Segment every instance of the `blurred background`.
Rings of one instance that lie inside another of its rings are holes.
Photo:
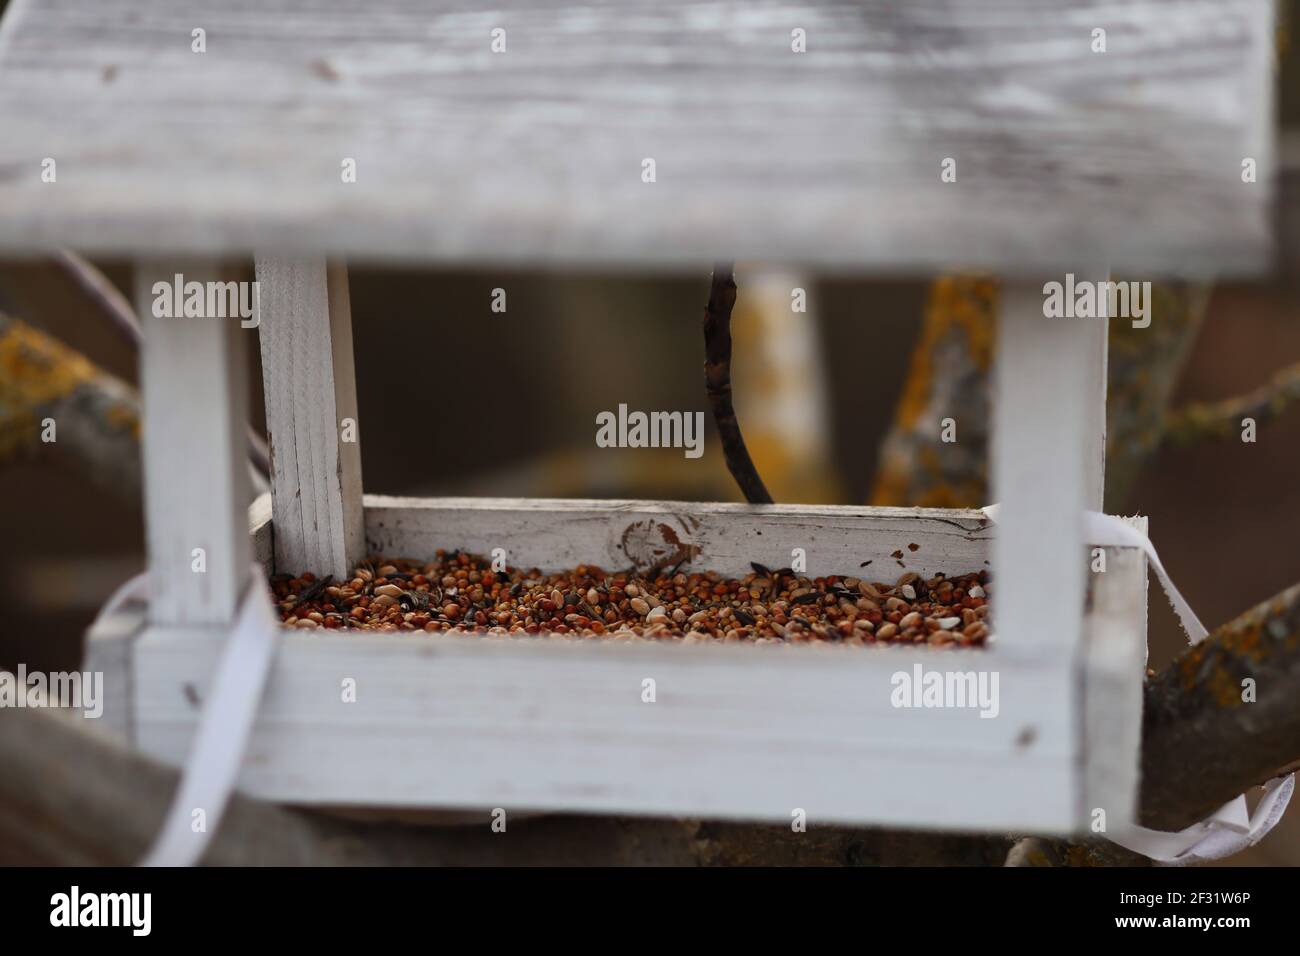
[[[464,494],[741,500],[716,444],[703,387],[700,317],[708,294],[708,266],[698,276],[483,274],[351,270],[351,286],[364,476],[366,491],[410,495]],[[977,484],[983,480],[979,430],[962,431],[985,414],[974,394],[936,392],[930,404],[958,401],[959,440],[952,448],[954,479],[938,501],[935,481],[876,482],[887,437],[906,446],[908,408],[899,406],[912,363],[937,355],[934,381],[959,381],[978,365],[979,341],[959,355],[935,347],[934,337],[972,318],[961,310],[991,308],[988,282],[945,288],[922,282],[822,281],[741,263],[733,377],[739,416],[760,471],[779,502],[982,504]],[[1110,512],[1149,514],[1152,534],[1169,571],[1210,628],[1300,580],[1300,410],[1299,406],[1261,427],[1256,444],[1210,438],[1153,450]],[[45,446],[0,458],[0,576],[8,591],[0,624],[0,665],[58,670],[77,667],[85,627],[115,587],[144,567],[142,515],[134,489],[111,488]],[[1172,408],[1244,394],[1300,361],[1300,289],[1280,284],[1219,285],[1210,290],[1169,401]],[[134,384],[135,350],[64,269],[47,261],[0,264],[0,310],[76,349],[106,373]],[[624,402],[631,408],[705,411],[711,440],[702,462],[687,461],[679,450],[595,448],[595,414]],[[1185,644],[1167,604],[1153,587],[1150,606],[1151,666],[1159,668]],[[1248,862],[1300,864],[1300,819],[1294,811]],[[1154,313],[1153,334],[1187,320],[1189,297]],[[125,263],[102,263],[104,275],[129,294],[132,271]],[[791,285],[807,285],[808,313],[790,312]],[[508,291],[504,315],[489,310],[494,287]],[[251,384],[254,419],[261,413],[260,370]],[[247,336],[253,367],[258,368],[256,335]],[[914,428],[923,446],[930,414]]]

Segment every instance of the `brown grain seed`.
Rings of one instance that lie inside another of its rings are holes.
[[[986,573],[959,575],[950,582],[939,574],[927,582],[930,603],[910,605],[905,599],[920,590],[832,575],[811,580],[784,568],[769,580],[753,574],[731,580],[716,572],[686,573],[675,568],[652,583],[664,590],[656,597],[647,586],[590,566],[548,575],[492,571],[487,562],[471,554],[439,554],[436,560],[423,566],[399,560],[380,565],[378,575],[370,564],[357,568],[348,586],[333,586],[327,578],[276,576],[271,587],[285,626],[308,620],[324,628],[348,627],[386,632],[425,629],[431,634],[460,626],[475,634],[542,634],[591,640],[602,631],[618,632],[620,640],[684,639],[684,631],[714,639],[757,643],[842,641],[857,644],[874,639],[873,631],[879,627],[882,641],[921,642],[932,632],[968,644],[982,643],[988,631],[986,599],[971,596]],[[976,637],[940,628],[952,616]],[[378,576],[377,586],[365,583]]]

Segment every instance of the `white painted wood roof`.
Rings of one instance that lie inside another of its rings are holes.
[[[1267,0],[969,0],[575,2],[571,0],[230,0],[13,0],[0,30],[0,254],[69,245],[95,253],[322,253],[416,261],[684,265],[730,257],[780,260],[834,269],[905,272],[964,265],[1027,274],[1101,261],[1132,270],[1233,274],[1267,266],[1270,228],[1272,3]],[[1243,184],[1240,165],[1247,156],[1259,162],[1259,183]],[[957,159],[957,183],[940,182],[941,162]],[[41,182],[45,157],[57,161],[57,182]],[[1107,53],[1093,53],[1093,29],[1106,30]],[[356,160],[357,182],[342,182],[343,159]],[[807,53],[791,52],[795,29],[806,31]],[[206,31],[206,53],[191,52],[196,28]],[[490,50],[495,28],[505,29],[505,53]],[[645,158],[655,159],[656,182],[642,182]]]

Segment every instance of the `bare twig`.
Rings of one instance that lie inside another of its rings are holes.
[[[71,278],[96,307],[113,325],[127,342],[138,350],[143,342],[143,331],[129,302],[97,267],[73,251],[64,249],[56,252],[51,259],[67,276]],[[264,478],[270,475],[270,454],[265,438],[249,425],[247,431],[250,460]]]
[[[1245,395],[1214,402],[1193,402],[1171,412],[1165,424],[1164,442],[1174,446],[1185,446],[1201,440],[1236,438],[1240,433],[1243,419],[1249,417],[1261,425],[1278,417],[1286,408],[1300,400],[1300,362],[1279,372],[1265,385]]]
[[[105,275],[89,261],[71,250],[62,249],[55,252],[51,257],[54,264],[77,285],[103,315],[110,320],[125,341],[138,350],[143,340],[143,333],[130,303]]]
[[[706,389],[724,452],[727,467],[749,503],[770,504],[773,500],[758,474],[745,444],[732,402],[731,371],[732,342],[730,328],[732,310],[736,299],[736,288],[732,263],[718,263],[714,268],[709,299],[704,311],[703,322],[706,356],[705,369]]]

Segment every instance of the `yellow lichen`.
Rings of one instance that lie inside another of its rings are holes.
[[[79,354],[25,323],[0,316],[0,459],[11,456],[21,449],[35,444],[39,436],[39,422],[43,412],[51,403],[67,396],[79,386],[96,375],[95,367]]]
[[[1188,649],[1176,662],[1178,680],[1183,691],[1198,690],[1223,710],[1243,704],[1241,678],[1268,665],[1271,660],[1300,651],[1300,630],[1291,623],[1300,594],[1298,586],[1255,608],[1218,630],[1208,639]],[[1278,633],[1271,634],[1279,624],[1284,626]]]
[[[935,351],[939,344],[948,340],[955,328],[961,329],[972,366],[985,373],[990,368],[993,354],[998,285],[994,279],[974,277],[940,277],[931,286],[924,316],[921,338],[913,354],[906,383],[896,414],[896,426],[901,429],[911,428],[921,417],[930,400],[933,377],[942,370],[935,370]]]

